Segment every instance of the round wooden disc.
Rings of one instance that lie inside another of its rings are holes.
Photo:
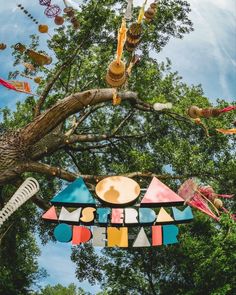
[[[101,202],[103,202],[110,205],[117,206],[122,206],[133,203],[138,197],[140,193],[140,187],[138,183],[131,179],[123,176],[113,176],[104,179],[98,183],[95,190],[97,195]]]

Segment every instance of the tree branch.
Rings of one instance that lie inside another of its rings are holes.
[[[60,100],[53,106],[44,113],[36,118],[23,129],[21,133],[24,141],[26,145],[30,145],[35,143],[41,139],[58,125],[71,115],[76,113],[85,107],[89,105],[96,105],[102,102],[106,102],[112,100],[113,96],[113,89],[96,89],[74,94],[69,96],[64,99]],[[122,94],[122,98],[125,99],[134,101],[138,100],[137,98],[137,94],[133,92],[127,92]]]

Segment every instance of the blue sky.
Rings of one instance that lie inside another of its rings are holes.
[[[236,97],[236,0],[188,0],[192,7],[191,18],[194,23],[195,31],[181,40],[173,39],[157,57],[161,61],[168,57],[172,60],[173,69],[178,71],[183,78],[183,80],[189,84],[202,84],[205,93],[213,102],[218,98],[223,98],[229,101],[235,101]],[[8,46],[7,50],[0,52],[0,77],[6,79],[9,71],[13,70],[13,61],[10,46],[19,42],[29,44],[29,35],[37,32],[37,26],[28,19],[16,6],[19,2],[15,0],[8,1],[0,0],[1,4],[0,19],[0,43],[5,42]],[[83,287],[88,291],[94,293],[99,289],[96,287],[90,287],[88,283],[79,284],[75,277],[75,266],[70,260],[71,248],[69,244],[62,244],[50,243],[45,246],[41,246],[42,254],[39,260],[40,266],[45,268],[50,276],[42,282],[42,285],[60,283],[66,285],[72,282]],[[54,26],[53,20],[46,18],[43,13],[44,8],[38,4],[38,0],[33,1],[27,0],[21,0],[20,2],[31,14],[37,18],[40,23],[44,23],[49,25],[52,34]],[[25,94],[19,94],[13,91],[9,91],[1,87],[0,90],[0,108],[7,106],[13,110],[16,102],[25,98]],[[47,35],[41,35],[40,41],[41,47],[47,51],[46,46]],[[57,3],[64,9],[63,0],[53,0],[52,3]],[[134,0],[135,5],[143,1],[138,0]],[[35,90],[35,85],[31,82],[33,90]]]

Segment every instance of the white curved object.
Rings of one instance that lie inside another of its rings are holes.
[[[39,191],[39,185],[36,179],[32,178],[27,178],[19,188],[14,194],[11,199],[7,202],[3,209],[0,212],[0,228],[4,222],[20,207],[28,200]]]
[[[132,14],[133,0],[128,0],[127,6],[125,14],[125,19],[127,20],[131,20],[132,18]]]
[[[171,109],[173,107],[172,103],[155,103],[153,106],[154,110],[159,111],[166,109]]]

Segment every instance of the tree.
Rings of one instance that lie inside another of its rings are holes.
[[[192,176],[198,176],[201,180],[210,184],[220,192],[229,191],[233,193],[235,189],[235,143],[214,131],[216,127],[226,127],[233,118],[231,114],[207,122],[211,137],[206,137],[205,129],[193,123],[184,112],[192,104],[207,108],[212,105],[204,95],[200,86],[189,87],[183,83],[177,73],[171,73],[171,64],[169,60],[165,63],[158,63],[155,56],[167,43],[170,37],[181,38],[192,30],[192,24],[188,17],[189,5],[186,1],[176,0],[163,0],[159,5],[159,9],[154,22],[145,25],[139,49],[141,59],[138,66],[134,68],[128,83],[118,92],[123,102],[118,106],[111,105],[115,89],[107,88],[104,77],[108,66],[115,54],[117,31],[121,23],[125,2],[108,0],[96,1],[83,1],[81,9],[77,14],[81,26],[79,31],[75,31],[71,26],[61,27],[47,44],[52,51],[55,65],[50,71],[38,66],[35,75],[43,72],[44,78],[38,89],[39,98],[30,96],[23,102],[17,104],[17,109],[13,113],[6,108],[2,110],[3,118],[0,140],[0,185],[2,189],[1,205],[12,195],[8,188],[19,183],[26,175],[33,175],[39,180],[43,197],[39,196],[33,197],[33,202],[42,208],[47,210],[49,198],[63,185],[61,180],[72,181],[80,174],[91,187],[99,180],[107,176],[120,174],[135,178],[145,187],[149,183],[152,176],[156,175],[174,189],[185,179]],[[91,283],[102,280],[103,276],[98,266],[109,268],[109,262],[98,256],[90,246],[86,247],[78,262],[77,274],[80,279],[88,278]],[[40,235],[44,242],[52,238],[51,227],[41,223],[38,228]],[[152,105],[156,102],[172,102],[174,106],[173,110],[156,111]],[[38,220],[38,216],[34,214],[35,208],[30,204],[25,206],[34,225]],[[15,66],[19,63],[21,58],[29,62],[26,56],[22,56],[15,50]],[[39,40],[34,36],[30,47],[38,50]],[[18,219],[19,229],[25,216],[24,211],[19,211]],[[75,259],[82,248],[73,251],[72,259]],[[131,55],[126,51],[123,59],[130,61]],[[84,262],[89,267],[86,273],[81,266]],[[218,106],[227,106],[226,102],[218,100]],[[12,221],[13,216],[3,229],[5,231]],[[9,269],[12,262],[2,262]],[[87,261],[90,253],[92,257],[92,264]],[[137,16],[138,8],[135,8],[133,19]],[[104,278],[104,286],[111,287]],[[6,246],[3,250],[3,255],[9,250]],[[111,258],[116,261],[111,252],[107,251]],[[11,78],[17,76],[16,72],[11,74]],[[135,281],[142,281],[137,275]],[[27,233],[34,232],[32,227]],[[37,272],[36,268],[29,272]]]
[[[84,292],[82,288],[78,288],[73,284],[68,285],[68,287],[65,287],[59,284],[52,286],[48,285],[40,291],[41,292],[34,295],[88,295],[91,293]]]

